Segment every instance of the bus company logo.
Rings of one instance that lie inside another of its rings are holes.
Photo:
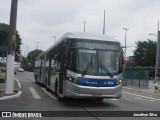
[[[2,112],[2,117],[12,117],[11,114],[11,112]]]

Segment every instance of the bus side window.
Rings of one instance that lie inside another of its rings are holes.
[[[54,62],[54,72],[59,72],[60,68],[60,61],[59,63],[56,59]]]
[[[51,62],[51,72],[53,75],[54,69],[54,59],[52,59]]]

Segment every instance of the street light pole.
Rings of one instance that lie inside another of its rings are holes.
[[[156,61],[155,74],[155,80],[157,76],[156,77],[157,74],[160,75],[160,62],[159,64],[160,58],[160,54],[159,56],[160,50],[160,37],[159,24],[159,20],[158,23],[158,34],[157,35],[155,34],[150,33],[149,35],[157,36],[157,43],[156,56]]]
[[[37,44],[36,47],[36,51],[38,49],[38,45],[40,42],[33,41]]]
[[[103,36],[105,33],[105,9],[104,11],[104,16],[103,29]]]
[[[123,28],[125,31],[125,45],[124,49],[125,47],[124,56],[124,73],[125,75],[125,70],[126,66],[125,62],[126,54],[126,42],[127,34],[127,30],[130,28]],[[125,76],[125,82],[126,82],[126,74]],[[126,83],[125,83],[125,84],[126,84]]]
[[[18,0],[12,0],[11,5],[10,21],[9,36],[8,49],[7,54],[7,58],[6,69],[7,67],[6,74],[6,81],[5,90],[5,94],[11,94],[13,93],[14,85],[14,67],[15,55],[15,51],[16,35],[16,28],[17,14]]]
[[[84,20],[84,33],[85,31],[85,26],[86,22]]]

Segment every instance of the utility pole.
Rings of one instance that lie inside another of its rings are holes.
[[[104,16],[103,29],[103,36],[105,33],[105,9],[104,11]]]
[[[38,44],[41,42],[36,42],[35,40],[35,43],[37,44],[36,47],[36,51],[38,49]]]
[[[126,55],[126,42],[127,34],[127,30],[130,28],[123,28],[125,31],[125,44],[124,49],[125,47],[124,56],[124,67],[123,71],[124,69],[125,81],[125,85],[126,83],[126,75],[125,71],[126,65],[125,61]]]
[[[156,62],[155,75],[155,80],[156,78],[157,73],[159,76],[160,74],[160,62],[159,64],[160,57],[159,52],[160,54],[160,37],[159,24],[159,20],[158,22],[158,29],[157,40],[157,44],[156,57]]]
[[[85,31],[85,26],[86,22],[84,20],[84,33]]]
[[[28,54],[28,44],[27,46],[27,56]]]
[[[17,16],[17,12],[18,0],[12,0],[11,6],[10,21],[9,36],[8,48],[7,55],[7,61],[6,68],[7,66],[6,75],[6,79],[5,94],[11,94],[13,93],[14,85],[14,66],[15,56],[15,52],[16,36],[16,26]]]

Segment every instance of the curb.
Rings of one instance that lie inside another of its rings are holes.
[[[19,81],[16,79],[14,79],[18,82],[17,83],[20,90],[18,91],[19,92],[13,95],[4,96],[0,98],[0,100],[5,100],[19,97],[22,93],[21,89],[21,85]]]

